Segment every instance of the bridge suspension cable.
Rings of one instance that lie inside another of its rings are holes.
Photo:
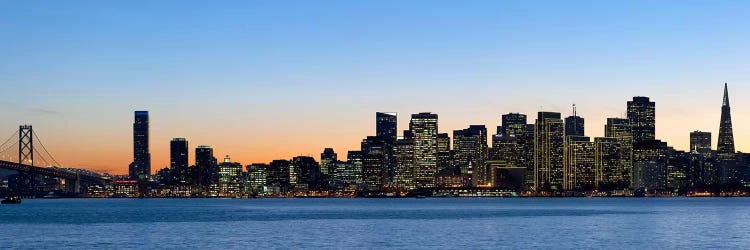
[[[61,168],[64,166],[58,162],[48,151],[42,142],[37,133],[38,132],[34,132],[33,135],[34,138],[42,148],[46,154],[48,156],[49,156],[52,161],[53,162],[48,162],[48,164],[52,163],[56,164],[54,165]],[[38,151],[41,158],[42,156],[43,160],[44,158],[41,153],[41,152]]]
[[[17,137],[18,134],[18,130],[17,130],[4,142],[2,143],[4,144],[0,144],[0,149],[3,149],[6,145],[7,144],[12,141],[13,141],[13,139]],[[17,140],[15,143],[17,144]]]
[[[4,160],[12,162],[16,162],[17,160],[17,149],[18,141],[17,139],[19,130],[16,130],[6,141],[1,144],[0,145],[0,160]]]
[[[38,157],[42,160],[39,162],[43,164],[36,164],[36,160],[37,162],[36,158],[34,164],[36,166],[42,167],[43,166],[49,166],[51,165],[46,159],[40,151],[35,148],[34,151],[38,154],[34,155]]]
[[[0,149],[0,160],[3,160],[11,162],[16,162],[18,157],[17,152],[17,148],[18,142],[16,142],[3,149]]]

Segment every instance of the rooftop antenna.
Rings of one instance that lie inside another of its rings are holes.
[[[574,117],[577,116],[576,113],[576,105],[574,104],[572,105],[573,109],[573,115]]]

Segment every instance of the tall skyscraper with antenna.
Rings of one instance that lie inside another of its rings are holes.
[[[573,115],[565,118],[565,135],[568,136],[584,136],[584,118],[577,116],[576,107],[574,103],[573,108]]]

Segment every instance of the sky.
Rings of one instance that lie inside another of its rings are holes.
[[[448,133],[475,124],[485,124],[491,132],[506,112],[528,113],[530,124],[540,110],[571,114],[573,103],[586,122],[586,135],[593,137],[602,136],[606,117],[622,117],[632,96],[647,96],[656,102],[656,136],[678,149],[688,150],[691,130],[711,131],[716,146],[724,82],[728,81],[737,150],[750,151],[750,135],[745,128],[750,124],[750,100],[742,98],[750,93],[750,19],[750,1],[340,1],[29,1],[0,1],[0,138],[10,137],[20,124],[30,124],[53,156],[65,166],[125,174],[132,159],[133,110],[150,111],[152,171],[169,165],[169,139],[187,137],[191,148],[201,145],[213,145],[217,159],[230,154],[232,160],[247,164],[308,155],[318,158],[324,147],[333,147],[342,159],[348,150],[358,150],[362,138],[375,133],[375,111],[397,112],[399,130],[407,129],[410,113],[437,112],[440,132]]]

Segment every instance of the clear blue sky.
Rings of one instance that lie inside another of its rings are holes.
[[[246,164],[302,154],[319,154],[324,146],[332,146],[342,155],[356,148],[362,138],[373,133],[375,111],[399,111],[399,127],[406,129],[409,114],[428,110],[440,114],[440,131],[447,132],[474,124],[498,125],[500,113],[523,112],[532,116],[541,109],[568,113],[573,102],[586,119],[588,136],[601,136],[605,118],[623,114],[626,100],[635,95],[651,96],[657,103],[657,137],[686,150],[690,130],[717,131],[723,82],[729,81],[739,150],[750,140],[742,128],[749,123],[746,96],[750,91],[750,24],[750,1],[273,1],[3,1],[0,6],[0,134],[11,134],[20,123],[31,123],[68,165],[124,172],[132,157],[131,126],[133,109],[151,110],[154,168],[167,165],[167,144],[170,137],[187,137],[193,146],[204,144],[214,145],[218,154],[231,154]]]

